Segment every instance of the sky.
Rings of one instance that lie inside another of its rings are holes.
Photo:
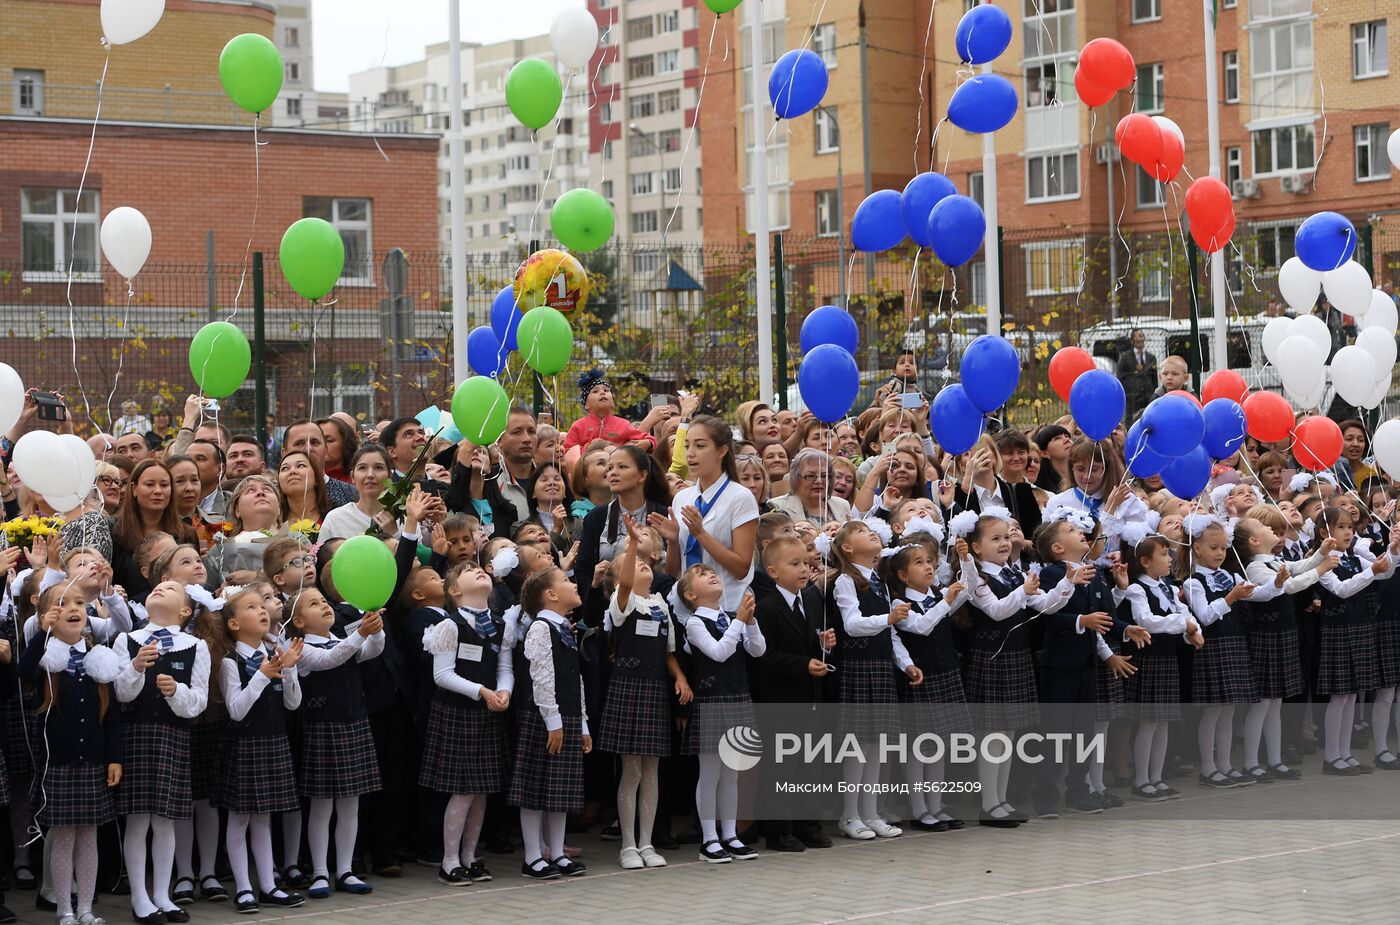
[[[316,90],[348,91],[349,74],[384,64],[392,66],[422,59],[424,46],[448,39],[448,0],[312,0]],[[584,6],[584,0],[517,0],[503,3],[496,0],[463,0],[461,5],[462,41],[486,43],[547,33],[554,14],[567,6]]]

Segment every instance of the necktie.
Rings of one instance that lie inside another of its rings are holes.
[[[792,611],[799,621],[805,620],[805,616],[803,610],[800,596],[795,596],[793,600]]]
[[[162,627],[152,633],[150,638],[158,643],[159,648],[163,652],[174,647],[174,640],[173,635],[169,629]]]
[[[250,678],[257,674],[265,658],[265,652],[260,648],[245,659],[245,668]]]
[[[731,482],[725,477],[709,500],[705,500],[702,492],[696,499],[696,507],[702,519],[707,516]],[[686,541],[684,555],[686,569],[702,563],[703,559],[703,550],[696,536],[692,535]]]
[[[730,620],[727,614],[721,611],[714,623],[721,633],[725,632],[730,624]]]
[[[666,620],[666,616],[664,610],[657,606],[652,606],[649,610],[649,618],[654,622],[660,624],[664,624]]]
[[[478,635],[488,638],[492,636],[495,626],[490,614],[489,610],[481,610],[463,609],[471,617],[474,629]]]
[[[1222,569],[1217,569],[1211,574],[1212,585],[1213,589],[1219,592],[1229,592],[1234,586],[1234,579],[1228,572]]]
[[[920,614],[925,613],[928,600],[926,599],[923,601],[909,601],[911,611]]]
[[[83,675],[83,665],[86,655],[85,651],[74,645],[70,650],[68,665],[66,670],[75,674],[80,677]]]
[[[558,629],[563,643],[566,647],[572,650],[577,650],[577,641],[575,637],[574,628],[567,621],[558,625]]]
[[[869,578],[869,585],[872,591],[884,598],[888,599],[888,592],[885,584],[876,573],[872,572]]]
[[[1003,583],[1013,588],[1023,583],[1024,580],[1017,569],[1009,564],[1004,566],[999,575]]]

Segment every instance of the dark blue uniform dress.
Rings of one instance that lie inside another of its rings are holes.
[[[340,799],[376,792],[381,788],[381,778],[364,696],[361,670],[354,656],[338,666],[315,671],[300,668],[299,677],[302,688],[300,762],[301,795],[308,799]],[[304,644],[329,651],[341,644],[341,640],[332,639]]]
[[[1292,594],[1280,594],[1271,600],[1258,602],[1246,601],[1239,602],[1254,683],[1259,697],[1266,699],[1286,699],[1303,692],[1303,683],[1294,600]],[[1276,573],[1279,561],[1270,564]]]
[[[714,660],[696,648],[691,649],[692,664],[691,683],[694,696],[691,705],[691,717],[682,735],[681,754],[688,755],[717,752],[720,740],[729,729],[735,726],[756,726],[756,716],[752,705],[742,640],[731,656],[722,662]],[[698,622],[716,641],[724,637],[732,618],[722,614],[723,624],[694,615],[689,620]]]
[[[142,689],[135,699],[121,704],[125,758],[122,777],[117,793],[118,810],[122,815],[148,813],[171,819],[189,819],[193,813],[191,786],[191,720],[177,715],[157,686],[156,677],[161,674],[169,675],[179,684],[191,686],[197,654],[202,643],[184,634],[154,627],[156,634],[127,635],[128,656],[134,659],[142,647],[154,639],[161,647],[155,663],[145,671]]]
[[[671,708],[672,692],[667,658],[671,626],[670,615],[664,604],[654,598],[646,607],[634,609],[620,625],[613,625],[609,633],[613,652],[613,663],[599,727],[599,746],[601,750],[622,755],[669,756],[671,752]]]
[[[242,720],[230,720],[222,790],[218,804],[230,812],[249,814],[293,812],[300,808],[291,750],[287,734],[287,710],[284,704],[284,682],[279,679],[266,684],[254,705]],[[237,667],[241,687],[246,690],[258,673],[261,662],[256,653],[250,658],[236,651],[224,659]]]
[[[970,649],[964,673],[964,686],[978,729],[985,731],[1002,731],[1029,728],[1039,723],[1038,692],[1032,659],[1028,624],[1039,615],[1033,607],[1027,607],[1006,620],[994,620],[970,603],[966,608],[971,620],[969,635]],[[1012,585],[998,577],[983,572],[978,577],[999,600],[1010,596],[1021,584]]]
[[[1322,604],[1320,619],[1320,648],[1317,690],[1319,694],[1342,694],[1373,690],[1380,686],[1381,674],[1376,641],[1376,625],[1371,617],[1364,590],[1347,598],[1341,598],[1320,584],[1317,591]],[[1331,574],[1340,581],[1346,581],[1370,567],[1350,552],[1342,556],[1337,567]]]
[[[971,716],[967,704],[953,633],[953,621],[950,614],[941,619],[926,636],[896,626],[896,630],[912,661],[923,673],[923,682],[916,686],[911,685],[907,676],[901,675],[898,687],[899,702],[914,705],[910,718],[915,724],[910,733],[934,732],[943,737],[972,730]],[[922,601],[908,600],[918,596],[917,592],[907,592],[905,598],[910,604],[911,612],[921,614],[940,605],[943,596],[935,589]]]
[[[419,781],[421,786],[447,794],[492,794],[504,789],[508,764],[506,712],[492,712],[481,700],[436,685],[422,693],[430,701]],[[459,611],[446,618],[455,629],[455,675],[496,691],[501,652],[501,626],[492,621],[489,612]]]
[[[1259,697],[1255,687],[1243,622],[1236,608],[1231,608],[1222,618],[1202,627],[1206,646],[1195,653],[1192,663],[1191,696],[1195,704],[1232,704],[1257,702]],[[1208,602],[1213,603],[1226,597],[1235,584],[1234,576],[1217,569],[1214,579],[1195,572],[1183,584],[1195,583],[1203,589]]]
[[[559,753],[549,755],[547,747],[548,730],[535,702],[533,681],[522,686],[521,680],[530,677],[529,661],[524,657],[525,639],[520,642],[515,696],[520,698],[517,716],[517,753],[508,795],[510,805],[547,812],[581,812],[585,800],[582,743],[583,707],[578,649],[572,626],[561,627],[544,616],[536,617],[530,629],[540,622],[547,626],[554,677],[555,698],[562,722],[563,742]]]
[[[1137,652],[1134,661],[1137,672],[1124,682],[1126,696],[1135,707],[1132,714],[1141,722],[1174,722],[1181,719],[1181,700],[1179,652],[1184,643],[1183,635],[1172,633],[1152,633],[1151,644]],[[1164,604],[1156,590],[1145,582],[1140,581],[1139,585],[1143,588],[1150,611],[1157,616],[1166,616],[1176,611]],[[1162,592],[1172,596],[1176,591],[1163,583]]]
[[[850,635],[846,630],[842,619],[837,619],[833,625],[837,638],[836,654],[838,667],[837,678],[841,710],[841,730],[854,734],[861,741],[874,741],[883,733],[895,733],[897,724],[898,680],[901,673],[895,662],[892,631],[889,627],[871,636]],[[849,576],[842,576],[854,583],[861,616],[889,615],[892,608],[888,592],[882,581],[872,572],[867,581],[857,581]]]

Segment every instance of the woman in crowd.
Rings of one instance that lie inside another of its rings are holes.
[[[333,416],[316,421],[322,432],[326,446],[325,455],[325,475],[342,482],[350,482],[349,465],[359,447],[359,439],[353,427],[339,417]]]
[[[282,456],[277,473],[277,484],[281,497],[281,521],[291,523],[306,520],[321,522],[330,509],[326,482],[313,456],[301,451],[289,451]]]

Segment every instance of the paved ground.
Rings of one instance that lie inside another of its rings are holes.
[[[802,925],[827,922],[1033,922],[1037,925],[1224,921],[1394,923],[1400,919],[1400,819],[1371,819],[1370,805],[1400,817],[1400,775],[1378,774],[1352,779],[1310,777],[1295,783],[1278,783],[1225,793],[1188,792],[1179,806],[1206,817],[1229,804],[1231,819],[1162,820],[1163,806],[1132,804],[1104,815],[1035,822],[1011,832],[972,826],[962,832],[909,835],[891,842],[855,843],[838,839],[835,848],[798,855],[765,854],[755,861],[713,867],[697,862],[691,845],[669,853],[669,869],[625,873],[616,866],[616,845],[574,835],[592,869],[586,877],[543,885],[518,878],[519,858],[491,857],[495,881],[459,890],[438,886],[427,868],[409,868],[403,880],[376,880],[376,893],[361,899],[337,896],[287,912],[267,910],[255,918],[236,916],[228,906],[199,903],[189,909],[199,925],[283,921],[410,925],[461,921],[646,923],[687,920],[712,925]],[[1294,808],[1323,795],[1359,818],[1327,821],[1294,819]],[[51,925],[51,914],[34,911],[31,892],[8,895],[24,922]],[[129,907],[115,897],[103,897],[98,911],[114,923],[130,921]]]

